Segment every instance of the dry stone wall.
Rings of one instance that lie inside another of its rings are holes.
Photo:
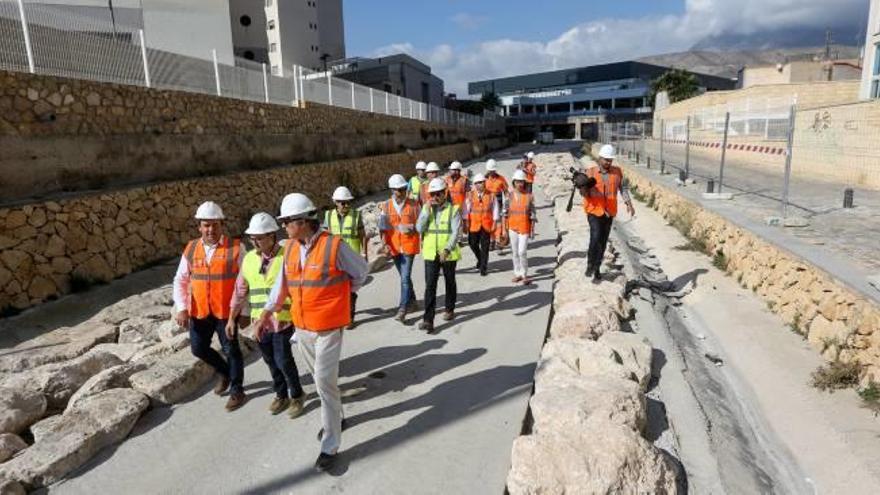
[[[624,164],[624,169],[631,186],[641,196],[649,198],[649,204],[668,221],[703,248],[706,253],[722,261],[726,272],[733,277],[744,287],[750,289],[766,301],[770,309],[779,315],[790,328],[800,334],[828,361],[858,362],[863,366],[862,385],[866,385],[871,381],[880,382],[880,307],[843,285],[821,269],[720,216],[708,211],[673,191],[654,182],[640,171]]]
[[[229,219],[226,229],[233,235],[240,235],[251,215],[260,211],[276,213],[283,195],[296,191],[305,193],[321,206],[329,206],[332,190],[339,185],[348,185],[357,196],[385,189],[388,177],[394,173],[410,174],[414,162],[419,159],[441,162],[469,159],[504,145],[506,141],[502,138],[471,143],[437,147],[418,151],[275,168],[268,170],[170,182],[4,208],[0,208],[0,308],[24,308],[68,292],[78,284],[108,281],[144,266],[180,254],[187,240],[196,236],[193,214],[201,201],[212,200],[220,203]]]

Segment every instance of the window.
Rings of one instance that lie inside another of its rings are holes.
[[[276,24],[275,20],[269,20],[267,23],[267,29],[270,30],[274,30],[276,26]]]
[[[277,43],[270,43],[269,48],[269,52],[271,53],[275,53],[277,50]]]
[[[251,25],[252,21],[249,15],[242,15],[240,18],[240,23],[241,25],[246,27]]]
[[[255,58],[255,53],[249,50],[243,53],[243,57],[248,60],[254,60]]]

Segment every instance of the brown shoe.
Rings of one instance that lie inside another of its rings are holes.
[[[454,316],[454,311],[445,311],[443,317],[442,317],[444,321],[450,321],[454,319],[455,315]]]
[[[433,323],[431,322],[425,321],[421,321],[418,326],[419,329],[422,330],[428,331],[430,333],[433,329]]]
[[[290,400],[290,405],[288,411],[288,416],[292,419],[294,419],[301,415],[304,409],[304,404],[305,394],[303,394],[299,397]]]
[[[521,284],[524,285],[529,285],[532,283],[531,279],[527,277],[523,277],[521,281]]]
[[[217,382],[213,390],[216,395],[221,395],[226,392],[229,387],[229,379],[226,377],[221,377]]]
[[[282,412],[290,406],[290,399],[278,397],[276,397],[269,406],[269,410],[272,415],[276,415]]]
[[[511,281],[513,283],[520,283],[518,282],[522,281],[522,277],[516,276],[517,277],[513,277]]]
[[[247,399],[246,395],[242,392],[232,392],[230,395],[225,407],[227,411],[231,412],[238,409],[243,406]]]
[[[403,323],[405,320],[406,315],[406,311],[405,310],[401,310],[396,313],[394,320]]]

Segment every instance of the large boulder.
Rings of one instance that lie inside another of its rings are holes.
[[[179,335],[182,334],[188,333],[187,329],[177,324],[175,320],[171,319],[167,319],[160,324],[157,328],[157,334],[161,342],[167,342],[172,340]]]
[[[126,363],[111,367],[93,376],[83,384],[69,400],[66,411],[69,411],[77,407],[79,403],[88,398],[104,391],[116,388],[130,388],[129,378],[135,373],[142,371],[150,365],[144,361],[139,363]]]
[[[653,347],[647,338],[632,333],[622,332],[605,333],[599,338],[599,342],[607,345],[618,353],[622,360],[622,364],[637,381],[642,391],[646,391],[651,378],[652,370]]]
[[[606,333],[620,331],[620,322],[617,314],[612,305],[606,304],[600,304],[588,306],[574,302],[560,307],[554,314],[549,331],[551,339],[567,338],[574,337],[579,338],[594,339]]]
[[[0,464],[11,458],[20,451],[28,447],[27,443],[17,435],[12,433],[0,433]]]
[[[6,480],[0,479],[0,495],[26,495],[26,491],[22,485],[16,481],[10,480]]]
[[[551,340],[544,347],[535,374],[535,389],[536,393],[540,392],[545,386],[549,386],[568,377],[582,377],[586,379],[613,378],[628,380],[639,383],[623,365],[621,356],[607,345],[594,341],[570,337]]]
[[[93,349],[95,351],[107,352],[114,355],[122,361],[127,362],[132,360],[137,353],[156,344],[152,343],[128,343],[126,344],[110,343],[96,345]]]
[[[45,415],[47,408],[47,399],[41,392],[22,388],[12,388],[2,387],[0,391],[0,432],[19,433],[25,430],[31,425],[39,420]]]
[[[44,365],[73,359],[82,355],[98,344],[115,341],[117,337],[117,329],[115,325],[91,320],[74,327],[65,327],[51,331],[22,343],[0,355],[0,372],[18,372]]]
[[[151,343],[160,341],[158,329],[162,324],[157,320],[145,317],[137,316],[139,317],[130,318],[122,322],[119,326],[119,334],[118,343]]]
[[[91,377],[105,369],[123,363],[119,358],[108,352],[92,350],[76,359],[62,363],[51,364],[9,376],[4,382],[4,386],[40,392],[46,396],[49,410],[63,410],[71,396]]]
[[[131,296],[106,307],[92,319],[112,323],[117,325],[121,323],[135,315],[152,319],[166,319],[171,313],[171,306],[173,306],[173,287],[169,284],[159,288]]]
[[[62,414],[56,414],[58,415],[49,416],[30,426],[30,433],[36,443],[42,440],[48,432],[52,431],[59,423],[62,419]]]
[[[507,479],[507,489],[511,495],[528,494],[557,495],[570,494],[678,494],[677,479],[679,475],[678,466],[629,427],[617,424],[598,417],[592,417],[586,421],[585,428],[578,430],[520,436],[514,442],[512,453],[512,466]]]
[[[147,395],[156,406],[175,404],[190,396],[210,380],[214,373],[212,368],[202,361],[191,355],[190,351],[186,350],[168,355],[157,361],[149,368],[132,375],[129,379],[132,388]]]
[[[78,403],[77,407],[64,413],[56,424],[42,435],[41,439],[9,461],[0,465],[0,479],[15,480],[30,489],[42,487],[55,482],[90,459],[103,448],[121,441],[128,435],[139,417],[149,405],[148,397],[131,389],[112,389],[93,396]]]
[[[134,354],[131,359],[132,362],[142,362],[151,363],[162,357],[170,355],[178,351],[188,348],[190,344],[190,338],[188,333],[178,334],[166,341],[145,347]],[[243,345],[242,350],[244,356],[245,348]],[[222,352],[218,348],[218,352]]]
[[[647,419],[645,396],[635,382],[619,378],[607,377],[595,379],[585,379],[579,376],[560,375],[533,395],[530,401],[530,408],[533,419],[533,432],[537,434],[583,430],[587,420],[595,416],[617,424],[623,425],[640,432],[644,431]]]

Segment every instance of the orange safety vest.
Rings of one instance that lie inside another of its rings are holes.
[[[425,180],[427,181],[423,182],[420,188],[420,196],[419,194],[421,204],[424,205],[430,204],[430,195],[428,191],[429,180]]]
[[[603,175],[600,171],[600,167],[593,167],[587,171],[588,176],[593,177],[596,181],[596,185],[588,190],[587,194],[584,198],[583,206],[586,213],[597,216],[603,216],[607,213],[608,216],[612,217],[616,216],[617,210],[617,193],[622,182],[622,172],[620,168],[615,166],[611,166],[606,176],[608,180],[603,180]]]
[[[342,238],[323,231],[317,237],[302,266],[300,262],[300,241],[296,241],[286,243],[284,258],[285,273],[291,302],[291,316],[294,324],[297,328],[315,332],[330,331],[344,327],[350,323],[351,280],[348,274],[338,269],[336,261]]]
[[[529,209],[532,199],[532,195],[528,193],[521,193],[517,191],[513,191],[509,199],[508,218],[508,225],[509,229],[523,235],[530,235],[532,231],[532,224]]]
[[[384,203],[384,212],[388,219],[391,229],[383,233],[386,244],[390,247],[392,256],[396,256],[399,254],[414,255],[419,253],[420,249],[420,240],[419,235],[415,228],[417,222],[419,209],[416,203],[410,199],[406,199],[400,213],[398,213],[393,203],[393,199],[390,199]],[[412,227],[411,232],[403,232],[400,228],[404,226]]]
[[[501,193],[508,190],[509,188],[508,184],[505,178],[499,174],[496,173],[493,177],[486,177],[485,189],[494,195],[502,194]]]
[[[523,169],[526,175],[526,183],[533,183],[536,175],[536,164],[530,161],[525,164]]]
[[[219,319],[228,319],[230,303],[234,292],[235,282],[239,271],[240,243],[238,239],[230,239],[224,235],[214,252],[210,262],[206,262],[206,253],[202,239],[197,239],[189,242],[184,253],[190,268],[190,281],[191,295],[190,314],[193,318],[202,319],[212,316]]]
[[[458,181],[454,181],[451,176],[447,176],[445,179],[447,186],[447,196],[453,204],[460,207],[464,202],[466,198],[466,185],[467,181],[464,177],[460,176]]]
[[[468,213],[468,218],[469,232],[475,233],[481,230],[489,232],[493,232],[495,227],[494,222],[492,206],[495,199],[493,195],[486,190],[482,195],[482,199],[480,199],[480,194],[475,188],[470,195],[470,209]]]

